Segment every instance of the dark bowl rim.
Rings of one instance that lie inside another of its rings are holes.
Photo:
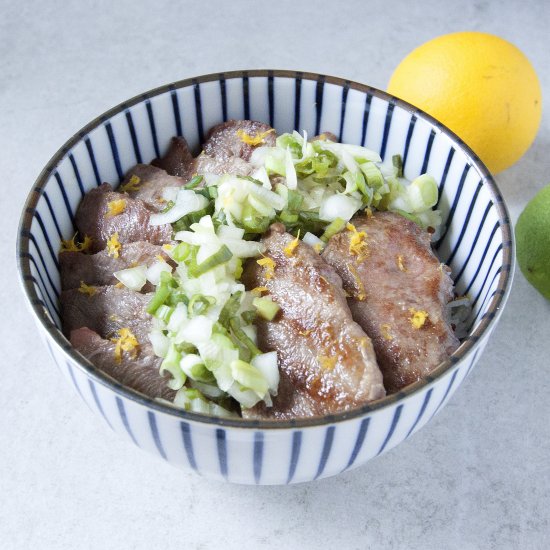
[[[219,426],[246,429],[290,429],[322,426],[354,419],[395,405],[400,401],[430,387],[475,350],[483,337],[488,337],[506,302],[511,288],[515,262],[513,233],[507,208],[493,176],[477,155],[454,133],[430,115],[405,101],[379,89],[343,78],[304,71],[256,69],[212,73],[185,79],[163,85],[124,101],[95,118],[77,132],[53,155],[39,175],[25,202],[19,225],[16,248],[18,272],[24,293],[33,312],[46,332],[53,340],[87,376],[118,394],[141,405],[183,420]],[[377,401],[349,411],[319,417],[281,421],[232,419],[215,417],[184,411],[157,401],[122,385],[98,369],[88,360],[71,346],[68,340],[53,323],[35,291],[29,260],[29,232],[36,206],[48,179],[59,163],[75,144],[107,120],[133,106],[150,98],[179,89],[222,79],[248,78],[273,77],[318,81],[360,91],[399,107],[425,121],[450,138],[455,145],[465,153],[468,162],[482,177],[481,182],[487,186],[499,216],[499,223],[503,236],[503,259],[497,288],[489,303],[488,309],[473,332],[464,339],[458,349],[428,376],[398,392]]]

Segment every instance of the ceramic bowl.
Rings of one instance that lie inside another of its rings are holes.
[[[98,117],[66,142],[47,164],[28,196],[21,219],[17,249],[22,286],[42,339],[62,374],[86,403],[119,435],[174,465],[212,478],[247,484],[284,484],[315,480],[352,469],[398,445],[430,421],[439,412],[474,366],[494,329],[509,292],[513,270],[513,245],[508,214],[500,192],[487,169],[465,144],[437,121],[406,103],[372,87],[324,75],[284,71],[254,70],[202,76],[166,85],[129,100]],[[469,333],[457,351],[426,378],[378,402],[344,413],[318,418],[275,423],[214,418],[177,410],[159,403],[121,385],[98,370],[72,347],[60,330],[59,305],[60,282],[57,258],[61,240],[74,235],[74,213],[85,192],[105,181],[116,184],[135,163],[148,162],[164,153],[172,136],[182,134],[195,149],[211,126],[231,118],[261,120],[283,132],[306,129],[310,136],[330,130],[343,142],[365,145],[387,159],[398,152],[403,158],[405,176],[410,179],[426,171],[438,180],[444,229],[435,247],[440,259],[451,267],[458,294],[468,294],[473,302]]]

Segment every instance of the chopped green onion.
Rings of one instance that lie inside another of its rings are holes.
[[[180,242],[172,251],[172,257],[176,262],[180,263],[184,261],[188,257],[191,250],[191,245],[184,242]]]
[[[166,323],[168,323],[173,312],[173,307],[171,307],[167,305],[162,305],[160,306],[159,306],[154,315],[157,318],[161,320]]]
[[[216,299],[210,296],[205,296],[200,294],[196,294],[189,300],[188,307],[188,312],[190,316],[201,315],[205,313],[210,307],[216,303]]]
[[[160,285],[157,289],[147,306],[146,311],[149,314],[154,315],[160,306],[163,305],[170,295],[171,291],[169,287]]]
[[[392,163],[396,170],[396,177],[403,177],[403,162],[402,158],[400,154],[396,154],[392,156]]]
[[[368,161],[361,164],[359,166],[365,177],[368,186],[372,189],[377,189],[381,187],[384,183],[384,179],[382,174],[378,167],[372,162]]]
[[[299,192],[289,189],[288,194],[287,209],[290,211],[299,211],[303,201],[303,196]]]
[[[252,310],[247,310],[249,311],[244,311],[241,315],[241,316],[243,320],[246,324],[251,324],[255,321],[256,317],[256,312]]]
[[[230,326],[234,336],[239,342],[251,352],[252,356],[254,356],[262,353],[252,340],[245,333],[240,326],[239,322],[236,318],[232,318],[230,322]]]
[[[224,327],[229,328],[230,320],[235,317],[241,305],[242,291],[238,291],[232,294],[225,304],[219,316],[219,321]]]
[[[186,189],[193,189],[197,187],[203,180],[203,176],[201,175],[197,175],[192,178],[188,183],[183,186]]]
[[[175,202],[171,200],[169,201],[168,201],[164,209],[160,211],[162,212],[160,213],[165,213],[172,209],[174,207],[175,203]]]
[[[231,362],[230,366],[232,375],[235,380],[245,388],[254,391],[259,397],[263,397],[268,392],[269,388],[267,381],[260,371],[249,363],[241,360],[236,360]]]
[[[247,232],[252,233],[260,234],[265,232],[269,226],[270,222],[270,218],[260,214],[248,201],[244,206],[242,212],[242,225]]]
[[[280,307],[277,303],[273,301],[271,297],[268,296],[264,297],[255,297],[253,300],[253,305],[257,310],[259,315],[268,321],[272,321],[277,314],[280,309]]]
[[[320,238],[325,244],[333,236],[344,229],[346,225],[346,221],[341,218],[337,218],[329,224]]]
[[[161,375],[165,371],[167,371],[174,377],[168,382],[168,386],[172,389],[177,390],[183,387],[186,380],[186,376],[180,367],[181,354],[177,349],[175,345],[171,344],[169,347],[166,357],[162,362],[159,371]]]
[[[284,211],[281,211],[278,217],[283,224],[292,224],[297,222],[299,218],[299,214],[292,213],[287,210],[282,210]]]
[[[215,199],[217,198],[218,194],[218,190],[216,186],[212,186],[208,187],[208,192],[210,196],[210,198]]]
[[[259,180],[250,176],[236,176],[240,179],[246,180],[261,186],[263,186],[263,183]]]
[[[188,272],[191,277],[197,277],[230,260],[233,256],[231,250],[224,244],[219,250],[201,263],[190,266]]]

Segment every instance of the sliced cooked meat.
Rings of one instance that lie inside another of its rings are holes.
[[[276,138],[275,130],[268,125],[260,122],[248,120],[230,120],[212,128],[209,132],[206,141],[203,146],[204,153],[208,156],[226,160],[232,157],[238,157],[248,162],[256,146],[263,145],[274,146]],[[261,142],[255,145],[250,143],[246,143],[246,136],[261,139]]]
[[[195,159],[194,166],[194,173],[202,175],[207,174],[221,175],[228,174],[243,176],[249,175],[253,172],[254,168],[251,164],[238,157],[221,158],[215,157],[211,157],[202,153]]]
[[[156,226],[149,225],[149,221],[152,211],[148,209],[143,201],[130,198],[127,194],[114,192],[109,184],[104,183],[99,187],[92,190],[85,195],[77,210],[75,220],[77,228],[82,235],[89,235],[92,239],[91,251],[97,252],[105,248],[108,240],[116,233],[118,233],[118,240],[121,244],[139,241],[147,241],[157,245],[170,241],[172,234],[171,224]],[[120,212],[113,215],[109,214],[109,204],[122,207]],[[124,201],[124,203],[115,203],[115,201]]]
[[[146,313],[146,307],[151,298],[152,294],[141,294],[125,288],[118,288],[114,286],[95,287],[93,294],[84,293],[77,289],[65,290],[60,294],[60,301],[64,332],[68,336],[72,331],[86,326],[104,338],[112,338],[119,329],[126,328],[130,330],[142,346],[149,341],[148,336],[151,325],[151,316]]]
[[[290,418],[321,415],[347,410],[385,396],[381,373],[377,365],[371,341],[352,318],[342,287],[341,280],[332,267],[325,263],[308,244],[293,241],[293,237],[285,232],[283,224],[274,224],[262,240],[266,247],[266,257],[272,258],[273,264],[261,266],[253,259],[246,264],[243,280],[248,289],[265,286],[273,300],[279,304],[281,310],[273,321],[259,320],[258,325],[258,340],[260,348],[265,351],[277,350],[281,382],[278,395],[273,401],[273,407],[258,406],[243,413],[248,418]]]
[[[119,281],[113,276],[114,272],[136,265],[150,265],[156,261],[159,255],[169,263],[174,264],[159,245],[139,241],[126,244],[120,249],[119,257],[115,258],[109,255],[107,250],[103,250],[94,254],[87,254],[80,252],[60,252],[59,257],[62,290],[78,288],[82,281],[88,285],[98,286],[115,285]],[[143,290],[145,292],[155,290],[151,284],[147,283]]]
[[[395,213],[378,212],[371,216],[356,217],[353,221],[356,231],[346,230],[332,237],[321,257],[334,267],[343,280],[344,288],[350,297],[348,301],[354,318],[372,339],[379,364],[384,376],[384,384],[388,393],[395,392],[428,374],[443,361],[458,347],[459,343],[448,322],[445,305],[453,298],[453,285],[448,268],[439,262],[431,249],[430,235],[413,222]],[[365,232],[365,237],[357,235]]]
[[[176,392],[167,387],[167,383],[170,377],[159,374],[159,370],[162,359],[155,356],[149,343],[142,344],[137,351],[135,357],[126,353],[122,353],[120,363],[115,360],[115,343],[105,339],[95,332],[86,327],[71,331],[70,340],[72,345],[98,368],[122,384],[153,398],[161,397],[172,402]]]
[[[190,151],[186,140],[182,137],[173,137],[168,150],[164,157],[153,160],[151,164],[164,170],[170,175],[184,178],[187,182],[193,169],[192,165],[194,158]]]
[[[166,206],[166,202],[162,197],[163,190],[168,187],[180,187],[186,184],[189,180],[185,178],[170,175],[160,168],[146,164],[138,164],[129,171],[122,185],[124,187],[130,185],[127,191],[128,195],[134,199],[140,199],[152,209],[156,211],[163,210]],[[136,184],[131,186],[133,177]],[[135,178],[139,178],[138,182]]]

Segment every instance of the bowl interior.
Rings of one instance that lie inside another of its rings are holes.
[[[18,248],[20,270],[27,296],[44,327],[62,340],[59,306],[60,281],[57,256],[61,241],[74,235],[74,214],[84,193],[106,181],[116,186],[130,168],[139,163],[147,163],[165,151],[172,136],[183,135],[196,152],[210,127],[225,120],[249,118],[269,123],[279,132],[305,130],[311,136],[326,131],[334,132],[340,141],[363,145],[378,152],[384,160],[401,153],[404,164],[404,174],[409,180],[427,171],[439,182],[440,197],[438,208],[443,212],[444,228],[436,247],[440,260],[451,267],[458,294],[470,296],[473,308],[468,322],[470,335],[448,363],[447,368],[467,352],[491,325],[509,289],[512,245],[508,216],[500,194],[488,171],[463,143],[436,121],[407,104],[373,88],[331,77],[281,71],[249,71],[201,77],[169,85],[135,98],[111,110],[91,123],[69,141],[52,159],[40,176],[27,201],[21,224]],[[80,359],[85,368],[93,368],[85,360]]]

